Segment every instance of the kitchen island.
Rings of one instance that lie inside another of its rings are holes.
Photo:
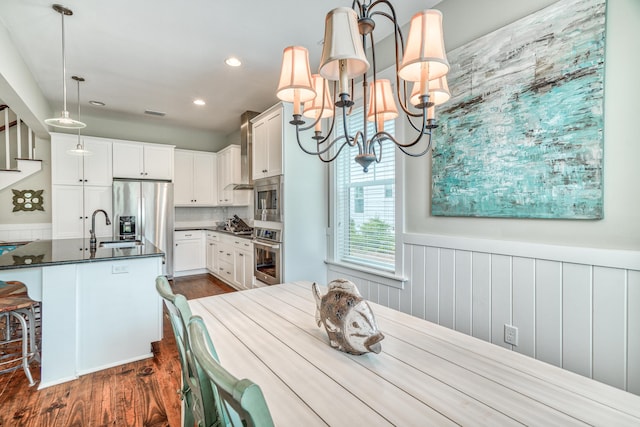
[[[134,247],[108,248],[101,247],[91,250],[88,239],[35,240],[0,256],[0,280],[17,280],[26,284],[30,298],[41,302],[41,378],[39,389],[78,378],[81,375],[152,356],[151,343],[162,339],[162,310],[161,301],[155,289],[155,277],[162,273],[163,252],[146,240]]]

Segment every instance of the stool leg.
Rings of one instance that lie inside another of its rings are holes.
[[[20,322],[22,329],[22,366],[26,376],[29,382],[29,386],[36,385],[32,377],[29,367],[29,341],[26,335],[31,335],[31,331],[27,322],[20,312],[25,312],[22,310],[17,310],[10,313]]]

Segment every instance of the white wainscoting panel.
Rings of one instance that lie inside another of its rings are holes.
[[[534,244],[411,234],[404,234],[403,239],[403,273],[408,280],[402,289],[377,282],[370,274],[365,277],[355,271],[328,267],[328,280],[342,277],[353,281],[367,299],[462,332],[628,391],[640,395],[640,252],[551,246]],[[518,327],[518,347],[504,342],[504,324]]]
[[[52,227],[50,223],[36,223],[34,224],[0,224],[0,242],[18,242],[39,240],[52,239]]]

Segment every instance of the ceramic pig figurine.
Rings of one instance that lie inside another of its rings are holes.
[[[331,346],[341,351],[356,355],[360,355],[369,352],[379,353],[381,349],[380,342],[385,336],[379,331],[371,309],[366,300],[362,298],[354,283],[345,279],[338,279],[328,283],[328,292],[324,296],[320,295],[317,285],[313,283],[313,291],[316,302],[316,321],[319,327],[323,323],[328,335]]]

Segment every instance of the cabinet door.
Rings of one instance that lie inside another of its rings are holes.
[[[215,154],[203,153],[194,153],[193,158],[192,176],[193,184],[194,204],[201,206],[211,206],[215,205],[215,193],[214,186],[216,182],[216,158]]]
[[[113,177],[118,178],[144,178],[144,152],[143,145],[139,143],[113,142]]]
[[[173,180],[173,160],[174,150],[172,146],[167,146],[144,144],[144,179],[150,179]]]
[[[227,190],[226,187],[230,182],[229,161],[229,151],[224,151],[218,152],[217,161],[218,194],[218,205],[231,205],[233,201],[233,190]]]
[[[68,154],[67,151],[75,148],[78,142],[77,136],[66,134],[59,134],[53,133],[51,139],[51,164],[52,184],[57,185],[81,185],[83,181],[82,165],[83,157],[75,155]]]
[[[241,289],[246,289],[245,285],[244,264],[245,252],[237,249],[234,249],[234,276],[233,281],[236,286]]]
[[[217,272],[217,266],[216,262],[217,256],[217,241],[212,239],[207,239],[206,256],[206,268],[211,272]]]
[[[82,238],[84,226],[83,197],[83,187],[78,185],[52,185],[52,239]]]
[[[253,179],[265,178],[267,171],[268,173],[267,164],[267,156],[268,132],[266,119],[253,123],[253,134],[252,153],[253,157],[252,174]]]
[[[175,153],[175,165],[174,188],[174,205],[192,205],[194,202],[194,180],[193,159],[194,157],[192,153],[176,150]]]
[[[282,115],[282,110],[278,109],[272,116],[267,117],[267,146],[266,144],[267,171],[264,177],[269,177],[283,174],[282,173],[282,146],[283,142]]]
[[[85,148],[91,152],[91,155],[82,157],[84,164],[84,182],[86,185],[99,186],[110,186],[112,183],[112,142],[110,141],[89,137],[83,137],[84,144]]]
[[[191,239],[189,240],[179,240],[175,242],[174,263],[174,270],[175,272],[200,269],[205,267],[205,257],[204,250],[201,239]]]
[[[102,209],[108,213],[109,218],[113,220],[112,209],[112,186],[104,187],[85,186],[84,190],[85,204],[85,222],[86,236],[89,236],[89,231],[91,228],[92,215],[95,210]],[[107,225],[103,213],[97,213],[95,220],[96,229],[95,232],[97,237],[110,238],[113,236],[113,225]]]

